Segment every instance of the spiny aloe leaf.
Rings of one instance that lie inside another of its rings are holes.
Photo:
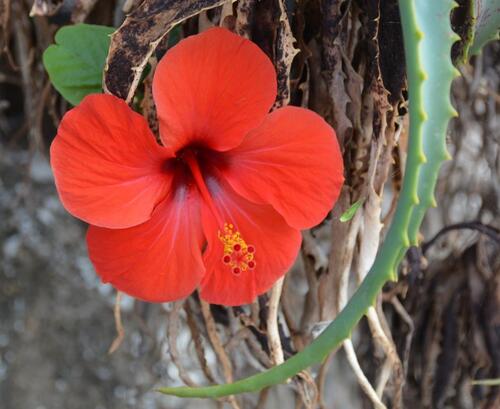
[[[490,41],[500,38],[500,0],[473,0],[474,4],[474,16],[475,20],[474,37],[472,44],[469,50],[469,55],[473,55],[478,54],[484,45]]]
[[[52,83],[59,93],[72,104],[76,105],[88,94],[102,92],[102,81],[104,66],[110,43],[110,36],[115,29],[111,27],[85,24],[62,27],[56,34],[55,39],[56,44],[49,46],[43,54],[43,62]]]
[[[450,102],[450,89],[452,80],[460,74],[452,64],[449,51],[455,41],[461,40],[446,22],[449,18],[449,11],[451,0],[445,1],[440,1],[434,2],[422,2],[421,8],[426,7],[437,15],[441,16],[439,24],[423,15],[417,15],[418,23],[424,33],[421,44],[420,53],[420,63],[427,79],[423,82],[422,99],[419,103],[419,109],[430,117],[422,125],[424,155],[427,160],[420,169],[418,184],[418,192],[419,202],[412,214],[409,230],[410,239],[413,244],[417,244],[417,235],[427,209],[432,206],[436,206],[434,192],[440,168],[444,160],[451,159],[446,148],[446,141],[445,137],[449,120],[457,114]]]
[[[428,130],[430,122],[440,124],[434,128],[438,133],[430,136],[435,143],[437,155],[429,148],[430,155],[426,160],[433,172],[437,172],[444,157],[443,150],[447,122],[452,113],[447,98],[446,115],[441,112],[436,113],[427,105],[431,95],[435,96],[435,90],[424,84],[428,81],[434,84],[440,77],[442,69],[446,71],[446,80],[440,90],[448,99],[451,80],[456,73],[450,69],[451,45],[455,38],[451,33],[449,16],[452,9],[456,4],[451,0],[428,1],[410,0],[400,0],[399,4],[403,29],[406,61],[408,76],[410,107],[410,134],[407,160],[402,189],[393,221],[375,261],[367,276],[346,306],[321,335],[306,348],[282,364],[266,371],[234,383],[197,388],[160,388],[159,392],[182,397],[218,397],[254,391],[283,382],[309,366],[320,362],[345,339],[350,336],[351,331],[375,300],[387,280],[395,278],[398,265],[410,243],[409,231],[410,221],[415,207],[419,202],[418,194],[424,181],[419,177],[419,173],[426,159],[423,151],[423,132]],[[439,43],[443,44],[440,55],[435,58],[429,59],[430,48]],[[428,30],[437,25],[443,30]],[[411,235],[412,242],[416,243],[416,235]],[[424,195],[423,200],[429,199]]]

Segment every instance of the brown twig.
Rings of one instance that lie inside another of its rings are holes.
[[[316,378],[316,383],[318,391],[318,406],[322,409],[326,409],[323,399],[324,392],[326,379],[330,365],[338,349],[331,352],[321,365],[318,371]]]
[[[227,383],[229,383],[233,381],[232,365],[218,334],[216,329],[215,322],[210,310],[210,306],[207,302],[200,300],[202,314],[204,319],[209,339],[216,355],[222,366],[224,378]],[[229,397],[230,404],[235,408],[239,409],[239,405],[234,396]]]
[[[186,312],[187,318],[187,323],[190,329],[191,333],[193,339],[198,360],[201,366],[203,372],[208,380],[213,383],[216,383],[215,377],[213,375],[207,362],[203,345],[202,337],[197,325],[195,315],[191,308],[191,298],[185,302],[184,307]]]
[[[421,248],[424,254],[433,246],[440,237],[449,232],[454,230],[458,230],[467,229],[477,231],[487,236],[500,245],[500,231],[494,227],[490,225],[486,225],[479,221],[474,221],[472,222],[467,222],[459,223],[447,226],[441,229],[433,238],[426,242],[422,244]]]
[[[406,336],[405,342],[405,346],[402,355],[402,365],[404,373],[406,374],[408,367],[409,358],[410,356],[411,344],[415,327],[413,320],[399,300],[395,295],[391,300],[391,302],[395,310],[398,314],[408,326],[408,332]]]
[[[16,23],[16,28],[14,29],[15,45],[15,53],[20,69],[23,87],[24,105],[24,111],[26,115],[29,126],[30,144],[33,151],[41,148],[41,144],[42,136],[34,126],[36,110],[38,100],[34,86],[34,79],[32,73],[32,65],[35,57],[34,50],[31,46],[29,23],[27,20],[25,11],[21,2],[14,2],[12,5],[13,16]]]
[[[184,304],[185,300],[172,303],[172,309],[168,315],[168,325],[167,323],[168,331],[167,329],[168,335],[167,340],[168,342],[170,355],[174,364],[178,368],[179,376],[186,385],[193,387],[197,386],[195,382],[192,380],[181,361],[178,350],[177,346],[177,342],[179,331],[179,313]]]
[[[114,316],[115,324],[117,335],[113,341],[108,351],[108,354],[112,354],[119,348],[123,341],[125,336],[125,333],[121,317],[121,310],[120,306],[122,297],[122,293],[119,291],[117,291],[114,308]]]
[[[279,303],[283,287],[283,282],[284,278],[282,277],[276,282],[271,291],[271,294],[269,302],[269,308],[267,320],[267,325],[268,343],[270,351],[271,360],[274,365],[278,365],[284,362],[284,358],[278,326],[278,321]]]
[[[266,402],[269,395],[269,388],[265,388],[260,391],[257,404],[255,409],[264,409],[265,407]]]
[[[237,6],[237,16],[235,24],[235,30],[238,35],[248,38],[250,38],[251,30],[251,21],[253,16],[254,8],[254,4],[256,0],[239,0]]]

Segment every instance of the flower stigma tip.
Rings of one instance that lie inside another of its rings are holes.
[[[219,230],[218,235],[219,239],[222,243],[224,248],[224,254],[221,261],[230,268],[233,274],[238,275],[248,270],[252,270],[256,267],[255,256],[255,247],[252,245],[248,245],[242,237],[240,232],[235,230],[233,224],[228,223],[224,223],[223,232]]]

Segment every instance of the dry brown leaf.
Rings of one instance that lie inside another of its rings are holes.
[[[142,0],[125,0],[125,1],[122,7],[122,11],[126,14],[130,13],[135,7],[137,7]]]
[[[138,85],[143,71],[150,57],[164,36],[177,24],[203,11],[223,4],[226,0],[145,0],[127,16],[123,24],[111,37],[111,43],[104,74],[103,88],[108,92],[124,99],[130,103]]]
[[[209,339],[216,355],[221,364],[225,382],[229,383],[233,382],[233,372],[231,360],[225,350],[217,331],[215,321],[210,310],[210,304],[202,300],[200,302],[201,306],[201,310],[205,323]],[[229,402],[234,409],[238,409],[240,408],[235,396],[231,396],[227,398]]]
[[[0,54],[3,52],[8,50],[9,38],[10,30],[9,32],[10,8],[10,0],[0,0],[0,31],[2,34],[0,37]]]
[[[379,44],[380,62],[380,70],[383,83],[385,88],[389,91],[388,99],[391,105],[396,105],[402,98],[402,91],[405,85],[406,77],[406,66],[404,58],[404,49],[398,1],[394,0],[387,1],[379,0],[380,20],[378,21],[379,27],[377,31],[377,40]]]
[[[30,12],[30,17],[37,16],[49,16],[54,15],[63,4],[63,0],[34,0],[33,5]]]
[[[346,76],[342,69],[342,60],[340,50],[338,46],[334,46],[334,49],[332,53],[335,57],[335,61],[331,71],[324,71],[323,74],[325,77],[331,100],[333,124],[341,145],[344,145],[345,141],[349,140],[352,132],[353,124],[346,114],[347,106],[351,101],[351,100],[345,89],[345,85]]]
[[[233,1],[231,0],[226,0],[226,1],[221,8],[221,11],[219,25],[221,27],[229,28],[233,23],[234,25],[233,6]]]
[[[275,109],[287,105],[290,100],[290,74],[292,63],[299,50],[294,47],[295,39],[291,30],[290,24],[287,13],[286,6],[284,0],[278,0],[279,10],[280,10],[279,23],[276,40],[275,51],[275,64],[277,72],[278,90],[278,94],[277,99],[273,107]]]
[[[332,212],[332,246],[329,261],[328,273],[321,276],[320,279],[318,296],[320,307],[320,320],[325,321],[333,319],[339,313],[339,305],[343,305],[347,299],[347,294],[343,294],[343,290],[348,279],[348,274],[351,268],[352,259],[355,246],[355,242],[359,228],[360,221],[359,212],[348,222],[342,223],[339,219],[341,214],[350,207],[351,201],[350,187],[344,186],[336,205]]]
[[[198,32],[201,33],[215,26],[214,24],[208,16],[207,11],[203,11],[198,14]]]
[[[239,0],[237,4],[237,16],[235,24],[235,31],[237,34],[246,38],[250,38],[251,27],[250,26],[253,14],[254,8],[254,4],[256,0]]]
[[[185,303],[184,306],[186,313],[187,319],[187,323],[190,329],[191,334],[195,347],[196,354],[202,370],[206,377],[208,381],[212,383],[216,383],[215,377],[213,375],[208,364],[205,353],[202,336],[200,330],[196,321],[200,314],[192,310],[191,306],[192,298],[188,298]]]
[[[332,122],[342,147],[349,138],[352,131],[353,125],[350,118],[347,115],[347,105],[351,102],[351,98],[347,93],[345,83],[346,79],[346,75],[343,71],[342,62],[342,53],[340,39],[338,38],[341,31],[345,29],[344,18],[348,13],[342,14],[341,7],[344,2],[336,0],[324,0],[321,5],[322,7],[322,30],[321,34],[322,40],[321,73],[325,81],[329,96],[329,103],[331,110],[327,117]]]
[[[141,102],[141,106],[144,117],[147,119],[149,126],[155,136],[156,134],[157,138],[159,134],[159,128],[157,115],[156,108],[153,98],[152,87],[153,78],[157,62],[156,58],[152,57],[150,62],[151,66],[151,71],[144,80],[144,96]]]
[[[94,7],[98,0],[77,0],[74,5],[71,15],[71,20],[75,23],[83,22],[87,17]]]
[[[319,395],[317,386],[309,370],[305,370],[298,373],[295,379],[298,391],[305,409],[312,409],[316,408],[319,399]]]
[[[178,371],[180,379],[187,385],[193,387],[197,387],[196,383],[192,380],[189,374],[191,372],[185,368],[183,359],[182,359],[177,347],[177,342],[179,337],[180,319],[179,314],[186,300],[173,302],[171,305],[173,309],[168,313],[167,332],[168,334],[167,339],[169,347],[169,352],[173,363],[176,367]]]

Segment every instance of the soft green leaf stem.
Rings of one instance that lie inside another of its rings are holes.
[[[399,5],[402,21],[408,78],[410,113],[410,134],[407,159],[402,189],[393,221],[370,272],[342,311],[320,336],[302,351],[280,365],[258,374],[229,384],[195,388],[184,387],[176,388],[163,387],[158,390],[163,393],[183,397],[214,398],[259,390],[266,387],[284,382],[301,371],[324,360],[332,351],[351,335],[351,331],[374,302],[383,285],[390,279],[396,279],[397,268],[409,245],[416,244],[418,227],[427,207],[432,204],[435,180],[442,161],[446,158],[445,142],[447,122],[454,112],[449,102],[451,80],[457,74],[450,62],[451,45],[456,39],[450,28],[450,11],[457,5],[451,0],[430,1],[426,0],[400,0]],[[440,109],[435,108],[441,103]]]
[[[355,202],[340,216],[339,220],[344,223],[352,219],[358,210],[364,202],[364,199],[360,199]]]

